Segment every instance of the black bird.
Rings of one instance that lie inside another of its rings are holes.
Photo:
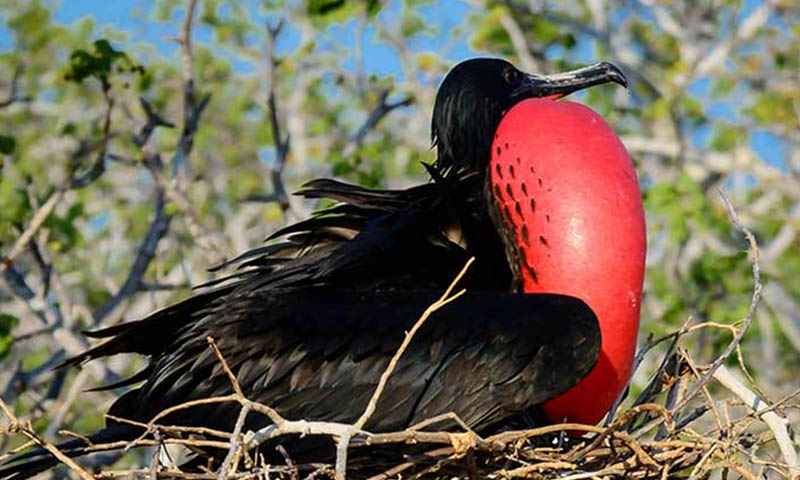
[[[476,261],[462,282],[468,293],[438,312],[417,333],[390,380],[366,429],[375,432],[398,430],[441,413],[456,412],[475,432],[487,432],[510,417],[528,412],[576,384],[596,363],[601,342],[596,315],[582,300],[562,295],[520,293],[519,269],[507,255],[510,250],[486,177],[494,133],[504,114],[517,103],[529,98],[566,94],[605,81],[626,84],[623,75],[610,64],[600,63],[565,76],[526,75],[504,60],[481,58],[461,62],[448,73],[437,93],[432,122],[436,161],[427,166],[432,182],[403,190],[374,190],[327,179],[311,181],[298,194],[308,198],[328,198],[340,203],[273,234],[284,239],[247,252],[228,263],[239,268],[191,297],[142,319],[87,334],[106,341],[63,363],[63,368],[120,353],[137,353],[150,358],[146,369],[106,390],[141,383],[120,397],[108,411],[114,416],[145,423],[164,409],[190,400],[232,393],[230,383],[205,338],[213,337],[249,399],[270,405],[286,418],[352,422],[360,416],[388,362],[417,318],[441,293],[471,256]],[[226,402],[181,410],[161,420],[160,424],[199,425],[231,432],[240,406]],[[23,478],[53,466],[57,462],[45,452],[36,451],[0,466],[0,478]],[[142,433],[141,428],[109,420],[105,429],[88,437],[94,443],[133,439]],[[297,462],[305,459],[304,438],[279,439]],[[70,457],[85,454],[85,443],[77,440],[60,446]],[[245,428],[254,430],[269,423],[266,418],[250,414]]]

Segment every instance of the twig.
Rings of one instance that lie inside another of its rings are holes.
[[[324,434],[337,437],[338,441],[335,474],[336,480],[344,480],[346,474],[347,450],[353,436],[363,434],[363,427],[374,412],[385,387],[397,364],[416,333],[434,312],[463,295],[464,289],[452,295],[453,290],[475,260],[471,258],[438,300],[428,307],[408,333],[385,369],[362,416],[353,425],[348,425],[331,422],[287,421],[273,409],[262,404],[248,400],[244,394],[234,374],[228,365],[213,338],[207,336],[207,341],[220,362],[224,372],[228,377],[235,394],[227,396],[214,398],[214,402],[235,400],[241,404],[243,408],[237,420],[238,432],[235,430],[228,453],[219,474],[219,480],[223,480],[228,467],[234,456],[241,448],[236,440],[243,426],[244,418],[251,409],[267,415],[274,424],[255,432],[243,446],[250,448],[266,440],[290,433],[311,434]],[[147,424],[149,432],[157,420],[176,410],[199,404],[201,401],[192,401],[162,411]],[[452,434],[448,437],[452,442]],[[421,435],[426,432],[416,432]]]
[[[760,417],[773,433],[785,461],[792,475],[796,476],[800,475],[800,467],[796,450],[787,429],[788,421],[778,415],[773,411],[767,411],[770,407],[759,397],[731,374],[723,364],[714,374],[714,378],[743,401],[756,415]]]
[[[0,408],[12,424],[12,430],[16,430],[22,433],[35,443],[49,452],[76,473],[84,480],[94,480],[94,477],[87,471],[55,446],[43,439],[33,430],[31,426],[22,424],[2,398],[0,398]]]
[[[378,125],[383,118],[397,108],[408,106],[412,104],[414,100],[412,96],[407,96],[400,100],[395,102],[387,102],[390,89],[387,88],[381,91],[378,98],[378,103],[370,112],[364,122],[358,129],[349,139],[343,151],[345,156],[353,154],[362,144],[366,135]]]
[[[288,134],[284,137],[281,132],[275,90],[276,81],[275,76],[276,61],[275,56],[275,45],[284,25],[284,19],[280,19],[275,26],[267,22],[267,39],[264,63],[264,72],[266,83],[267,104],[272,138],[275,148],[275,159],[271,166],[271,181],[274,192],[269,196],[271,201],[276,201],[284,213],[291,208],[282,177],[290,147],[290,138]]]
[[[175,126],[161,117],[144,98],[140,98],[140,104],[146,115],[146,122],[134,137],[133,141],[144,153],[144,163],[156,181],[154,186],[155,196],[154,217],[142,242],[137,250],[135,258],[123,284],[110,300],[99,308],[93,315],[93,327],[97,326],[127,298],[141,289],[142,279],[154,257],[159,243],[169,230],[172,217],[166,214],[166,206],[165,193],[162,183],[158,182],[159,175],[163,170],[163,163],[158,153],[149,153],[145,151],[145,146],[157,126],[171,128]]]
[[[510,39],[515,52],[524,70],[528,72],[540,72],[542,71],[540,62],[531,54],[524,31],[508,9],[503,9],[500,14],[499,21],[502,26],[508,35]]]
[[[191,235],[204,250],[218,254],[221,250],[215,243],[208,232],[190,206],[181,183],[181,173],[185,171],[185,167],[193,147],[194,138],[202,114],[209,102],[211,97],[210,93],[203,94],[198,101],[196,97],[195,84],[192,67],[191,31],[197,0],[189,0],[182,26],[180,35],[176,40],[180,46],[183,69],[183,123],[181,133],[171,160],[172,180],[168,181],[160,170],[153,170],[156,179],[163,189],[168,199],[172,202],[182,214]]]
[[[235,394],[243,399],[246,398],[235,376],[224,358],[224,357],[212,337],[208,336],[206,339],[210,347],[220,362],[224,371],[228,377]]]
[[[0,101],[0,109],[7,107],[18,101],[29,101],[32,99],[28,96],[20,97],[18,95],[19,82],[24,72],[24,66],[19,65],[14,68],[8,94],[6,98]]]
[[[2,263],[0,266],[0,270],[4,271],[10,267],[15,259],[27,246],[39,229],[44,223],[63,197],[65,193],[65,189],[61,188],[51,194],[47,201],[40,207],[34,215],[29,225],[16,241],[7,255],[2,258]]]
[[[111,136],[110,130],[112,113],[114,105],[114,101],[109,92],[109,88],[104,82],[103,89],[103,95],[106,102],[106,107],[103,124],[103,135],[96,158],[91,168],[81,176],[69,178],[64,184],[53,192],[48,199],[35,213],[29,225],[16,241],[7,255],[3,257],[0,266],[0,271],[5,271],[10,267],[16,257],[24,250],[64,196],[68,190],[84,188],[99,178],[105,172],[105,158],[107,149]],[[80,147],[74,156],[82,156],[85,150]]]
[[[142,279],[155,255],[159,242],[168,232],[172,217],[165,212],[166,203],[164,190],[157,183],[155,187],[155,202],[154,215],[147,232],[138,249],[133,263],[124,282],[115,295],[94,314],[93,325],[98,325],[123,302],[126,298],[140,290],[142,285]]]
[[[188,0],[186,11],[179,36],[176,41],[181,45],[181,55],[183,70],[183,75],[186,87],[186,93],[193,93],[193,84],[194,80],[193,75],[192,58],[191,32],[195,8],[196,10],[197,0]]]
[[[247,417],[251,410],[250,406],[246,404],[241,408],[235,424],[230,443],[230,447],[220,468],[218,474],[218,480],[223,480],[229,476],[231,472],[229,471],[236,457],[240,451],[242,443],[241,434]]]
[[[359,430],[362,429],[374,412],[378,402],[388,380],[400,359],[416,333],[430,316],[437,310],[456,299],[465,293],[465,289],[460,291],[451,296],[452,291],[467,271],[475,259],[471,257],[443,294],[438,300],[428,307],[412,328],[406,335],[404,340],[392,358],[389,364],[383,373],[375,390],[365,410],[359,419],[355,422],[354,427]]]
[[[102,89],[104,99],[106,103],[106,109],[103,124],[103,135],[95,160],[90,169],[80,176],[70,178],[67,185],[69,189],[78,189],[86,187],[102,176],[105,171],[105,163],[108,146],[111,136],[110,128],[111,124],[111,117],[114,105],[114,101],[110,94],[110,86],[104,81]]]
[[[134,143],[140,148],[144,146],[147,142],[156,128],[160,126],[168,128],[174,128],[175,124],[164,119],[158,114],[144,97],[140,97],[139,100],[141,106],[146,116],[146,122],[137,134],[133,138]]]
[[[759,251],[755,237],[751,231],[742,223],[729,199],[723,190],[719,188],[719,193],[728,211],[731,221],[743,234],[749,242],[750,259],[752,264],[753,290],[748,311],[737,333],[719,357],[712,363],[703,376],[694,387],[674,409],[678,410],[683,408],[709,381],[731,353],[736,349],[753,320],[755,312],[760,300],[762,285],[760,281]]]

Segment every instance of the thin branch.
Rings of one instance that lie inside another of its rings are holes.
[[[221,352],[211,336],[206,337],[207,342],[214,353],[220,362],[224,371],[228,377],[232,387],[237,396],[242,398],[246,398],[235,376],[225,360]]]
[[[387,382],[400,359],[416,333],[433,313],[447,304],[455,300],[466,292],[462,290],[451,296],[452,291],[464,275],[475,260],[473,256],[468,261],[443,294],[438,300],[428,307],[412,328],[406,335],[403,341],[383,373],[375,390],[364,412],[354,425],[356,429],[361,430],[373,414]]]
[[[272,136],[275,148],[275,159],[271,167],[271,181],[273,189],[272,200],[276,202],[284,212],[290,209],[290,205],[282,176],[290,148],[290,135],[283,136],[280,127],[275,90],[276,81],[275,76],[276,61],[275,56],[275,45],[284,25],[284,19],[280,19],[275,26],[267,22],[267,39],[264,66],[264,71],[266,83],[267,104]]]
[[[218,253],[222,250],[216,245],[208,231],[202,224],[192,208],[182,185],[183,173],[193,146],[194,139],[202,113],[210,102],[211,93],[204,93],[198,101],[196,92],[192,66],[191,31],[197,0],[189,0],[180,35],[176,40],[180,46],[183,68],[183,126],[174,153],[171,159],[172,178],[169,182],[160,170],[153,170],[156,179],[163,189],[167,197],[177,208],[182,214],[190,233],[201,248],[210,252]]]
[[[24,275],[21,273],[10,264],[3,263],[0,267],[0,271],[2,271],[4,280],[14,294],[29,304],[36,296],[35,292],[27,285]],[[47,322],[43,312],[36,315],[46,324]],[[42,310],[38,308],[31,308],[34,310]]]
[[[7,255],[3,257],[0,266],[0,271],[5,271],[10,267],[16,257],[25,250],[39,229],[50,216],[67,191],[73,189],[79,189],[87,186],[99,178],[105,172],[105,156],[111,136],[110,130],[112,113],[114,105],[113,99],[110,95],[108,86],[104,84],[103,91],[106,107],[103,124],[103,137],[96,158],[90,170],[80,176],[71,178],[62,186],[58,188],[36,212],[27,228],[16,241]],[[83,155],[84,149],[80,148],[73,157]]]
[[[155,256],[159,242],[168,232],[172,217],[166,214],[165,209],[166,205],[165,192],[162,184],[158,180],[159,176],[163,170],[163,162],[158,154],[148,154],[145,150],[145,146],[156,127],[174,128],[174,124],[163,119],[144,98],[140,98],[140,104],[146,116],[146,121],[132,141],[144,152],[144,164],[150,171],[156,181],[154,186],[155,196],[154,217],[142,242],[137,250],[134,260],[123,284],[108,302],[99,308],[93,315],[93,327],[97,326],[123,302],[129,296],[142,289],[142,280],[150,264]]]
[[[765,0],[758,5],[748,16],[741,21],[731,35],[723,41],[717,43],[714,47],[704,54],[699,57],[700,59],[693,71],[691,78],[695,78],[702,77],[709,74],[717,67],[722,64],[730,57],[730,53],[738,43],[749,39],[761,28],[766,24],[770,17],[772,10],[771,1]]]
[[[29,225],[16,241],[7,255],[2,258],[2,264],[0,264],[0,270],[5,271],[10,267],[17,256],[24,251],[28,244],[53,211],[65,194],[64,188],[57,190],[51,194],[47,201],[40,207],[34,215]]]
[[[106,103],[106,108],[103,123],[103,136],[94,162],[89,170],[81,175],[70,179],[67,184],[69,189],[78,189],[86,187],[98,179],[105,171],[105,166],[106,154],[111,136],[110,130],[111,122],[111,117],[114,106],[114,101],[110,94],[110,87],[104,82],[102,89],[104,99]]]
[[[140,97],[139,100],[141,106],[146,115],[146,123],[134,137],[133,140],[136,145],[141,148],[146,144],[154,131],[158,126],[169,128],[174,128],[175,124],[164,119],[158,114],[144,97]]]
[[[192,59],[192,55],[191,32],[195,10],[197,4],[197,0],[188,0],[186,11],[182,25],[180,35],[177,40],[181,47],[181,55],[183,70],[184,83],[188,86],[187,93],[192,93],[194,80],[193,76]]]
[[[95,480],[92,475],[68,456],[62,452],[54,445],[40,437],[31,426],[22,424],[2,398],[0,398],[0,408],[9,420],[11,424],[11,429],[22,433],[35,443],[49,452],[76,473],[84,480]]]
[[[223,461],[218,473],[217,480],[225,480],[230,474],[230,468],[240,451],[242,443],[241,434],[247,417],[251,410],[249,405],[244,405],[241,409],[235,424],[230,443],[230,447],[226,456]]]
[[[751,323],[760,300],[762,287],[760,279],[759,252],[757,243],[754,234],[742,223],[729,199],[723,190],[719,188],[719,193],[728,211],[731,221],[742,233],[749,242],[750,259],[752,266],[753,290],[748,311],[737,333],[722,353],[711,365],[700,380],[694,387],[674,409],[678,410],[684,406],[707,384],[717,370],[738,346]]]
[[[525,36],[525,33],[516,20],[511,14],[509,9],[504,9],[501,13],[499,21],[511,40],[515,52],[524,70],[530,72],[542,72],[541,63],[532,55],[528,46],[528,42]]]
[[[412,96],[407,96],[401,100],[394,102],[387,102],[390,89],[387,88],[381,91],[378,98],[378,103],[370,112],[364,122],[353,135],[349,138],[344,150],[344,155],[347,156],[355,152],[362,144],[366,135],[376,127],[383,118],[397,108],[408,106],[412,104],[414,100]]]
[[[0,100],[0,109],[5,108],[17,102],[24,102],[32,100],[29,96],[18,97],[19,82],[24,72],[24,68],[22,65],[18,65],[13,72],[8,94],[4,100]]]
[[[153,219],[143,240],[138,249],[133,263],[123,284],[110,300],[97,310],[93,316],[95,325],[99,324],[123,302],[129,296],[142,289],[142,279],[154,257],[160,240],[165,236],[169,229],[172,217],[166,214],[165,209],[166,204],[164,190],[156,183],[155,188],[155,210]]]
[[[151,283],[142,281],[139,283],[139,287],[138,291],[150,292],[157,291],[172,291],[182,289],[188,289],[193,288],[191,284],[186,282],[182,283],[167,283],[155,282]]]
[[[788,421],[769,409],[769,405],[732,375],[726,367],[722,364],[714,374],[714,378],[743,401],[746,406],[756,413],[772,431],[792,476],[800,476],[800,465],[798,461],[798,456],[788,431]]]

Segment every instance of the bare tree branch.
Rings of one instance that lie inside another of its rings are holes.
[[[67,466],[84,480],[95,480],[91,474],[69,457],[62,452],[56,447],[39,436],[33,429],[31,425],[25,425],[20,422],[6,403],[0,397],[0,408],[11,423],[13,430],[20,431],[38,445],[46,450]]]
[[[59,187],[35,213],[29,225],[16,241],[7,255],[3,257],[0,266],[0,270],[5,270],[10,267],[16,257],[25,250],[29,243],[60,202],[68,190],[84,188],[99,178],[105,172],[105,156],[110,138],[111,115],[114,105],[113,99],[110,94],[108,85],[103,84],[103,95],[106,103],[106,107],[103,124],[103,136],[95,161],[89,171],[78,177],[71,177],[63,186]],[[74,157],[83,155],[83,148],[79,148]]]
[[[169,229],[172,217],[165,213],[165,192],[157,182],[155,187],[155,210],[154,215],[144,239],[137,250],[136,256],[129,272],[123,284],[114,296],[110,300],[94,313],[94,326],[98,325],[128,297],[142,289],[142,279],[155,255],[160,239],[164,237]]]
[[[800,467],[797,454],[791,438],[787,429],[789,421],[777,415],[774,411],[768,410],[769,406],[760,398],[730,373],[730,371],[722,364],[713,375],[716,380],[736,395],[752,410],[759,416],[772,431],[792,476],[800,476]]]
[[[271,132],[275,148],[275,158],[270,169],[270,174],[273,191],[271,195],[263,196],[261,201],[272,201],[277,202],[283,212],[288,212],[291,208],[282,176],[290,147],[290,135],[283,136],[280,125],[275,91],[276,87],[275,68],[276,68],[275,45],[284,25],[284,19],[280,19],[273,27],[268,21],[266,25],[267,33],[267,40],[265,49],[264,68],[267,103]]]
[[[186,11],[183,21],[181,30],[177,41],[181,46],[181,56],[183,71],[183,76],[185,84],[185,95],[193,95],[194,81],[192,58],[192,43],[191,32],[197,0],[188,0]],[[184,119],[188,118],[189,114],[185,110]]]
[[[742,233],[749,242],[750,259],[752,264],[753,286],[753,291],[748,311],[742,323],[734,337],[719,357],[718,356],[695,386],[674,409],[679,409],[686,405],[708,382],[723,363],[738,346],[751,323],[760,300],[762,287],[760,279],[759,251],[755,236],[741,221],[733,206],[724,191],[720,188],[719,193],[728,211],[731,221]]]
[[[114,105],[114,101],[110,94],[109,86],[104,83],[102,89],[106,107],[102,129],[103,135],[98,152],[92,166],[88,171],[81,175],[70,179],[67,184],[67,189],[78,189],[86,187],[102,176],[105,171],[105,162],[107,149],[111,136],[110,131],[111,121],[111,117]]]
[[[162,126],[169,128],[174,128],[175,124],[164,119],[158,114],[144,97],[140,97],[139,101],[142,108],[146,115],[146,123],[134,137],[134,143],[141,148],[146,144],[156,127]]]
[[[166,196],[177,208],[181,213],[190,233],[198,244],[205,250],[218,255],[221,250],[199,219],[186,196],[183,181],[186,165],[193,146],[194,137],[202,114],[211,99],[211,93],[206,93],[197,98],[192,63],[192,54],[191,31],[197,0],[189,0],[180,35],[176,40],[180,46],[181,56],[183,64],[183,126],[171,161],[172,175],[172,180],[167,180],[160,169],[151,169]],[[147,112],[147,107],[143,105]]]
[[[396,102],[387,102],[390,89],[386,88],[381,91],[378,98],[378,103],[370,112],[364,122],[350,138],[345,146],[344,151],[345,156],[351,155],[362,145],[366,135],[376,127],[383,118],[397,108],[408,106],[412,104],[414,100],[410,95]]]
[[[27,96],[20,97],[18,94],[19,82],[24,72],[24,67],[21,64],[14,69],[11,80],[8,93],[5,99],[0,100],[0,109],[7,107],[17,102],[31,101],[31,98]]]
[[[516,54],[519,59],[522,66],[527,72],[542,72],[542,64],[532,55],[524,32],[517,21],[511,14],[509,10],[505,8],[500,17],[500,22],[503,27],[510,38]]]
[[[7,255],[2,258],[2,262],[0,269],[4,271],[10,268],[15,258],[24,251],[28,244],[53,211],[65,194],[65,190],[61,188],[52,193],[46,202],[37,210],[26,229],[15,242]]]

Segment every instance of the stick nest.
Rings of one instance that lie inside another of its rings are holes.
[[[83,480],[141,477],[210,480],[265,478],[275,479],[352,478],[386,479],[519,478],[556,478],[572,480],[594,478],[663,479],[672,478],[777,478],[800,479],[796,449],[783,407],[800,391],[773,403],[765,399],[746,370],[739,344],[753,317],[761,292],[757,247],[752,233],[741,224],[727,198],[722,195],[732,220],[749,241],[754,283],[749,314],[735,326],[709,323],[691,325],[690,318],[679,331],[656,340],[650,339],[636,357],[635,367],[658,353],[660,362],[643,390],[610,411],[604,426],[565,424],[502,432],[486,437],[478,436],[454,414],[445,414],[399,432],[371,433],[364,429],[396,364],[417,331],[432,313],[464,293],[452,291],[469,266],[469,262],[439,300],[430,306],[414,326],[388,366],[363,415],[353,424],[287,420],[268,406],[247,399],[212,338],[208,341],[229,377],[234,394],[193,401],[163,411],[147,424],[137,423],[146,432],[135,441],[90,445],[91,452],[145,446],[181,445],[196,452],[217,449],[225,452],[224,461],[193,472],[183,471],[157,453],[148,468],[132,470],[103,470],[92,474],[15,417],[1,398],[0,405],[11,425],[0,434],[23,434],[31,440],[25,446],[36,444],[48,450]],[[265,442],[287,434],[331,437],[337,445],[335,461],[303,465],[295,463],[287,452],[278,447],[284,458],[282,464],[267,464],[258,448]],[[158,422],[170,413],[202,403],[237,402],[242,406],[233,433],[202,428],[169,426]],[[703,328],[733,336],[723,353],[708,364],[699,365],[680,344],[684,336]],[[266,415],[273,424],[258,431],[242,431],[248,415]],[[735,358],[750,387],[733,375],[725,365],[730,357]],[[1,462],[15,452],[0,455]],[[371,455],[379,447],[380,455]]]

